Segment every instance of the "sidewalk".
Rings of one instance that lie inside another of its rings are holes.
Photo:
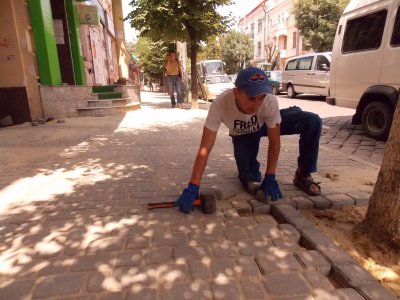
[[[122,116],[65,119],[65,123],[52,122],[39,126],[21,125],[0,130],[0,262],[0,300],[29,299],[234,299],[396,299],[368,273],[302,216],[295,208],[325,208],[367,203],[379,170],[378,165],[356,157],[349,157],[326,146],[321,147],[318,173],[314,179],[322,182],[323,196],[310,198],[293,186],[292,180],[297,164],[298,136],[283,137],[277,176],[285,196],[276,206],[261,205],[244,192],[238,181],[231,143],[226,128],[221,127],[202,182],[202,188],[215,188],[223,195],[217,203],[218,212],[214,215],[203,215],[198,210],[187,216],[173,209],[147,211],[143,206],[150,202],[173,201],[187,185],[207,110],[171,109],[167,95],[144,93],[142,108]],[[265,166],[267,143],[265,139],[260,148],[260,161]]]

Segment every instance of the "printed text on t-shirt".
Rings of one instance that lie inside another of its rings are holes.
[[[234,126],[233,131],[238,134],[246,134],[255,132],[259,130],[260,128],[257,117],[257,115],[253,115],[250,119],[249,121],[238,120],[234,120]]]

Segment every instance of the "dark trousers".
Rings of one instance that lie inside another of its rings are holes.
[[[281,125],[281,135],[300,134],[299,145],[299,149],[298,166],[303,174],[316,172],[317,168],[317,164],[319,147],[319,142],[322,126],[322,121],[318,115],[310,112],[304,112],[297,106],[292,107],[280,110],[282,120]],[[234,154],[239,174],[240,181],[245,182],[250,182],[261,181],[261,173],[259,169],[260,165],[257,158],[261,138],[268,135],[268,130],[265,123],[260,130],[254,133],[237,136],[232,136],[232,140],[234,148]]]

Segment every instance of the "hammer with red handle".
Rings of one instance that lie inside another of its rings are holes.
[[[216,196],[214,193],[210,192],[204,192],[200,193],[200,198],[197,198],[194,202],[193,206],[201,209],[202,213],[207,214],[211,214],[216,212]],[[160,208],[165,208],[176,207],[176,202],[159,202],[157,203],[149,203],[147,206],[148,210],[150,210]]]

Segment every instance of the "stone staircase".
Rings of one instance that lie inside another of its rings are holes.
[[[128,111],[135,110],[140,108],[140,102],[131,102],[129,97],[121,91],[120,92],[120,87],[116,86],[109,85],[107,86],[93,86],[92,91],[93,99],[87,99],[85,107],[77,107],[78,116],[100,116],[98,117],[112,115],[124,113]]]

